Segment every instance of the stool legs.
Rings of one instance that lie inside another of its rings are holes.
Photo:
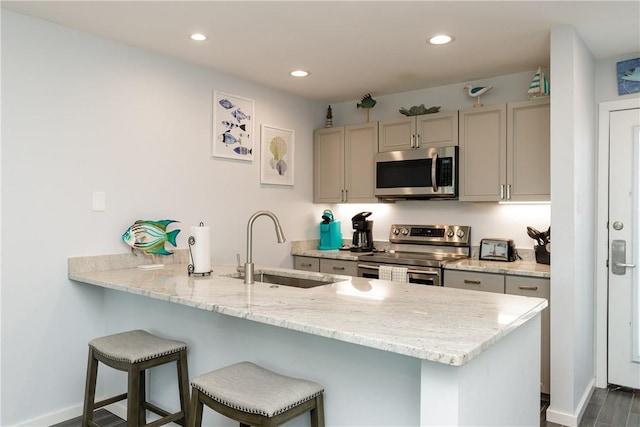
[[[98,361],[93,354],[93,350],[91,347],[89,350],[87,369],[85,392],[82,421],[82,427],[89,427],[89,422],[93,418],[96,384],[97,379]]]
[[[186,348],[175,353],[158,357],[154,359],[138,363],[131,363],[106,360],[96,353],[90,345],[89,351],[82,421],[82,427],[93,427],[97,426],[93,419],[94,410],[115,402],[127,399],[127,427],[137,427],[146,425],[146,411],[149,410],[165,418],[164,422],[156,421],[150,424],[159,425],[174,422],[185,427],[189,425],[189,379]],[[160,408],[146,400],[146,369],[167,363],[176,361],[180,406],[180,412],[172,414]],[[95,397],[98,367],[100,361],[115,369],[126,371],[128,375],[127,384],[127,393],[112,397],[95,403]]]

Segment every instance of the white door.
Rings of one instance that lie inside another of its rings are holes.
[[[632,109],[610,112],[610,132],[609,231],[609,311],[608,334],[608,382],[614,384],[640,389],[640,294],[638,276],[640,269],[640,109]]]

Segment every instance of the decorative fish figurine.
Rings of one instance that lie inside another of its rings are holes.
[[[239,121],[237,122],[241,122],[243,120],[251,120],[251,116],[247,115],[240,110],[240,108],[239,108],[231,113],[231,115]]]
[[[229,145],[237,143],[241,143],[241,139],[236,137],[229,132],[231,131],[227,131],[217,137],[217,138],[225,144]]]
[[[236,127],[241,129],[242,131],[246,131],[246,126],[245,124],[239,125],[236,124],[228,121],[222,121],[221,124],[230,130],[236,128]]]
[[[243,155],[247,155],[252,153],[252,149],[250,149],[244,146],[239,146],[235,148],[234,147],[233,151],[238,154]]]
[[[230,109],[234,107],[235,105],[228,100],[226,99],[221,99],[219,102],[219,103],[222,107],[226,109]]]
[[[364,108],[368,109],[372,108],[376,105],[377,101],[372,98],[370,94],[365,94],[367,95],[363,96],[360,103],[357,103],[357,108]]]
[[[636,67],[628,70],[624,72],[622,76],[620,77],[622,80],[633,81],[640,81],[640,67]]]
[[[147,220],[137,220],[133,225],[128,228],[122,236],[122,240],[128,245],[132,247],[132,251],[137,250],[152,254],[169,255],[173,253],[166,250],[164,246],[166,241],[176,247],[176,237],[181,230],[174,230],[167,233],[166,229],[168,225],[178,221],[168,220],[151,221]]]

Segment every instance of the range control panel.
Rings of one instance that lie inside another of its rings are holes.
[[[415,225],[395,224],[391,226],[389,238],[390,243],[402,243],[425,244],[456,246],[469,246],[471,226],[447,225]]]

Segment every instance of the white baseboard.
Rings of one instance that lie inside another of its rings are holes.
[[[83,405],[81,404],[38,417],[15,425],[17,427],[46,427],[71,419],[81,416],[83,411]]]
[[[582,396],[574,413],[570,414],[556,410],[553,405],[553,394],[551,398],[551,403],[546,412],[546,420],[555,423],[570,427],[578,427],[580,421],[588,405],[595,388],[595,378],[592,378],[589,383]]]

